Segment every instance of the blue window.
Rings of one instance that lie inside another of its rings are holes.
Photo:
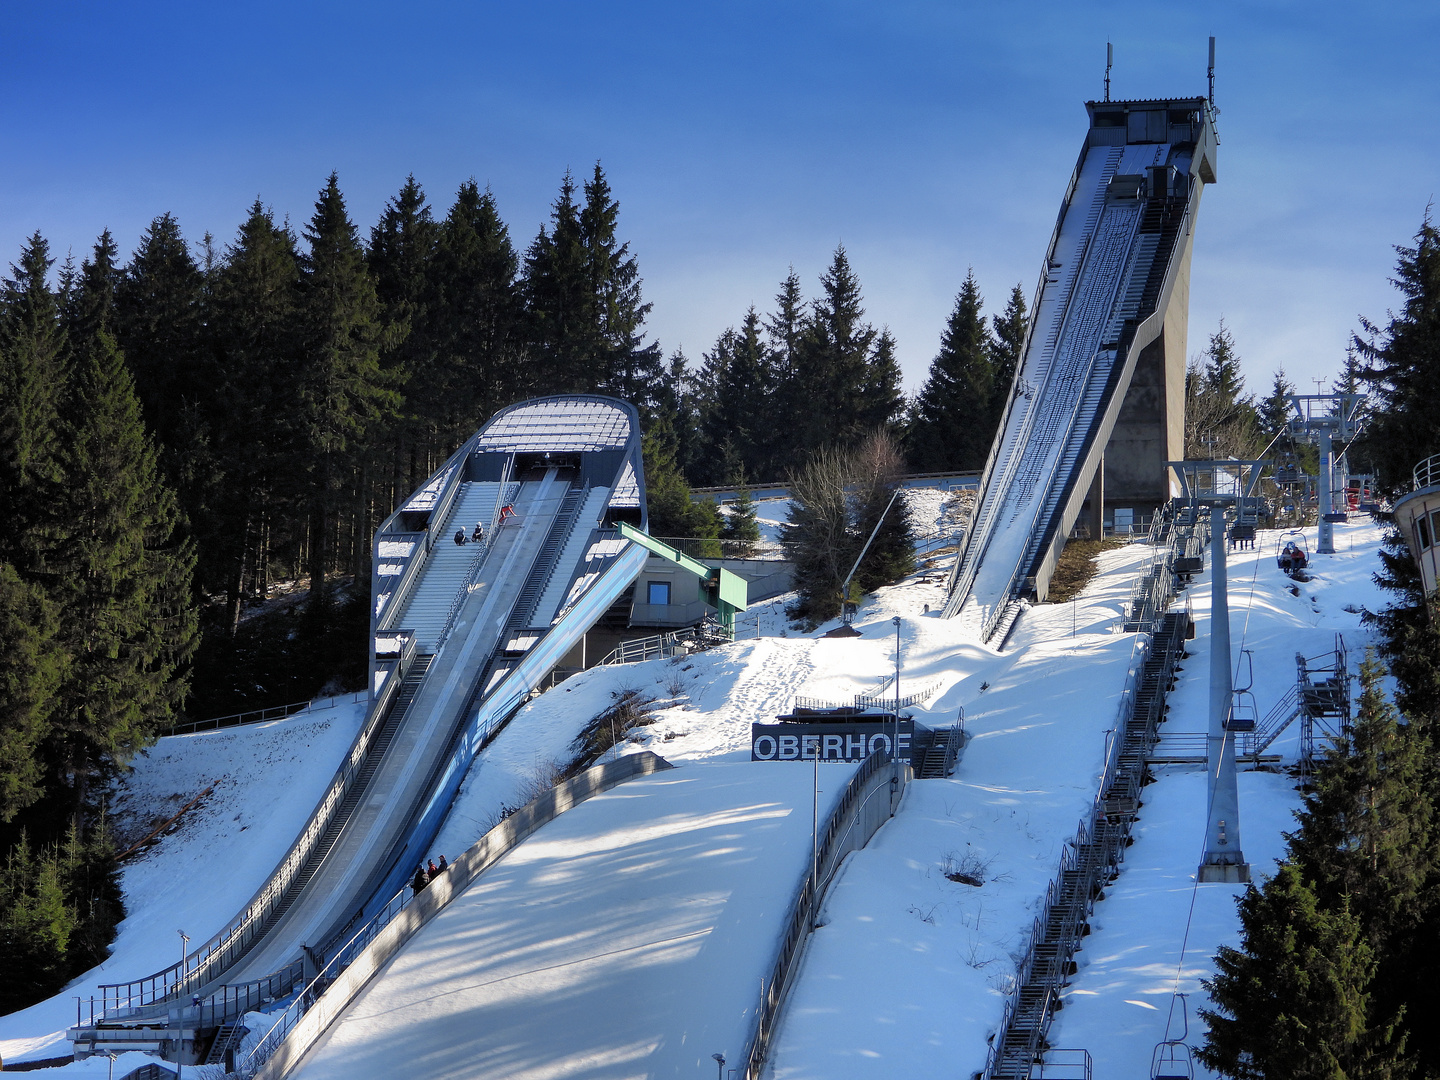
[[[667,581],[649,581],[647,585],[647,603],[651,605],[670,605],[670,598],[671,584]]]

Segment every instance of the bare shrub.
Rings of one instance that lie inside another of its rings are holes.
[[[945,854],[941,866],[942,872],[948,880],[976,887],[983,886],[989,876],[989,871],[994,859],[982,857],[978,852],[968,850],[963,853],[953,851]]]

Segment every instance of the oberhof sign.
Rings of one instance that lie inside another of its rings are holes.
[[[770,724],[752,723],[751,749],[753,761],[814,761],[834,763],[859,763],[878,749],[888,753],[897,734],[895,721],[874,720],[821,723],[790,723]],[[914,734],[914,720],[902,717],[898,729],[898,747],[900,756],[908,758]]]

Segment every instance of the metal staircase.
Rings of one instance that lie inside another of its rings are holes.
[[[1048,887],[1041,913],[1034,921],[1029,946],[1019,965],[1012,994],[1006,1004],[1000,1029],[992,1040],[984,1080],[1028,1080],[1048,1049],[1046,1037],[1065,980],[1076,971],[1074,956],[1088,928],[1089,916],[1105,885],[1116,877],[1140,803],[1140,793],[1145,780],[1147,755],[1156,742],[1168,692],[1173,688],[1176,660],[1181,656],[1189,627],[1189,615],[1183,611],[1167,613],[1152,638],[1148,652],[1124,697],[1117,731],[1112,738],[1093,810],[1063,851],[1059,871]]]

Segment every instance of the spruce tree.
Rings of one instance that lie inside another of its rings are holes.
[[[894,584],[915,570],[914,547],[915,540],[902,485],[903,459],[893,438],[883,429],[874,432],[864,440],[854,455],[852,468],[856,481],[853,495],[854,541],[858,555],[873,532],[874,538],[858,566],[855,579],[863,593],[872,592],[880,586]]]
[[[642,446],[649,531],[652,536],[715,541],[720,532],[719,516],[713,503],[707,501],[695,502],[676,461],[674,434],[665,418],[661,416],[642,437]],[[702,544],[690,554],[714,557],[720,554],[718,544]]]
[[[801,445],[807,448],[854,442],[862,433],[863,394],[867,376],[867,367],[876,332],[865,320],[860,284],[842,244],[835,251],[831,264],[821,278],[823,297],[814,301],[794,362],[795,389],[804,395],[804,406],[792,419]]]
[[[722,332],[711,352],[707,354],[700,378],[705,390],[700,421],[702,443],[705,449],[701,472],[705,483],[716,484],[731,482],[731,475],[737,466],[747,475],[754,476],[767,466],[764,444],[770,434],[763,427],[770,410],[769,399],[773,391],[770,368],[761,336],[760,317],[753,307],[748,310],[738,331],[732,328]],[[727,447],[728,456],[737,460],[727,463]]]
[[[1292,858],[1331,908],[1347,896],[1373,944],[1383,951],[1393,935],[1410,932],[1421,911],[1421,896],[1437,869],[1434,848],[1434,812],[1425,770],[1426,746],[1422,736],[1402,721],[1382,689],[1384,670],[1371,653],[1362,663],[1360,707],[1352,728],[1335,742],[1316,771],[1314,789],[1305,796],[1299,831],[1289,837]]]
[[[380,306],[355,226],[349,218],[334,172],[320,194],[305,234],[310,249],[302,261],[301,297],[302,355],[297,391],[301,433],[301,461],[297,463],[307,477],[308,542],[311,613],[322,621],[329,604],[325,574],[352,559],[368,559],[369,538],[356,529],[358,515],[349,517],[349,551],[335,551],[345,493],[351,486],[354,451],[396,411],[400,398],[394,387],[396,379],[380,369],[379,356],[382,333]]]
[[[1354,346],[1366,365],[1358,374],[1370,392],[1370,420],[1365,442],[1369,458],[1375,463],[1380,484],[1389,491],[1407,489],[1415,463],[1440,451],[1440,340],[1440,234],[1427,212],[1411,247],[1399,246],[1394,282],[1404,300],[1401,307],[1383,327],[1362,319],[1362,334],[1354,339]]]
[[[865,371],[860,390],[860,399],[856,422],[863,429],[876,430],[889,429],[898,423],[904,411],[905,399],[902,388],[902,376],[896,354],[896,343],[888,328],[882,328],[867,359]]]
[[[1021,287],[1018,283],[1013,288],[1005,309],[999,317],[992,319],[993,335],[991,346],[992,376],[991,399],[992,433],[998,429],[1017,372],[1023,360],[1022,352],[1028,325],[1027,307]]]
[[[178,514],[175,497],[158,472],[158,455],[145,430],[133,382],[112,337],[103,330],[79,347],[73,384],[65,407],[67,425],[61,462],[64,480],[57,516],[65,535],[54,556],[62,642],[72,662],[59,694],[46,747],[59,774],[71,777],[76,808],[88,806],[88,781],[149,743],[157,729],[171,723],[187,689],[183,670],[195,646],[197,623],[191,592],[194,553],[190,544],[177,538]]]
[[[108,228],[97,240],[91,256],[83,262],[75,285],[68,293],[70,302],[67,306],[66,323],[69,334],[80,339],[89,338],[99,331],[116,332],[116,298],[122,276],[118,261],[118,248]]]
[[[1206,1067],[1235,1080],[1265,1080],[1281,1076],[1298,1080],[1371,1080],[1402,1076],[1403,1037],[1397,1037],[1394,1018],[1378,1020],[1371,1015],[1371,994],[1376,968],[1372,949],[1365,941],[1359,921],[1344,905],[1333,911],[1325,911],[1295,865],[1282,862],[1275,876],[1237,899],[1243,933],[1241,950],[1222,946],[1216,958],[1217,975],[1204,983],[1217,1009],[1200,1011],[1208,1026],[1206,1042],[1196,1055]]]
[[[367,261],[380,305],[385,332],[382,339],[381,366],[399,385],[429,374],[438,364],[430,309],[435,305],[433,275],[439,231],[422,189],[411,174],[398,193],[385,204],[380,220],[371,230]],[[389,427],[390,459],[386,475],[401,478],[404,488],[414,488],[430,472],[429,461],[435,439],[433,428],[426,416],[413,408],[406,408]],[[378,458],[371,464],[382,466]]]
[[[516,384],[521,358],[521,312],[517,288],[518,258],[490,190],[481,191],[473,179],[462,184],[443,224],[433,273],[437,297],[436,323],[437,357],[432,371],[416,372],[407,388],[411,409],[427,420],[435,443],[429,466],[456,447],[494,413],[519,395]]]
[[[847,455],[832,445],[812,453],[803,468],[791,473],[789,480],[791,503],[780,539],[787,560],[793,564],[797,598],[786,613],[811,628],[842,613],[841,588],[858,551],[851,523],[851,507],[848,489],[852,479],[852,463]]]
[[[723,553],[728,557],[748,558],[752,555],[761,535],[757,519],[757,504],[742,472],[735,480],[736,497],[723,521],[720,537],[725,543]]]
[[[764,318],[767,364],[773,389],[760,429],[766,436],[763,446],[764,466],[756,472],[759,477],[774,479],[801,465],[806,457],[793,421],[814,405],[808,401],[808,391],[799,376],[798,359],[807,324],[806,307],[798,276],[792,266],[774,299],[776,309]]]
[[[204,279],[175,218],[168,212],[155,219],[142,235],[140,244],[116,285],[115,337],[131,368],[144,410],[146,424],[161,444],[173,483],[185,471],[189,423],[185,410],[205,394],[208,372],[203,365]]]
[[[241,601],[248,579],[254,587],[264,589],[268,549],[275,546],[297,550],[304,533],[284,523],[303,516],[302,487],[295,465],[302,450],[298,443],[299,297],[300,272],[295,236],[257,198],[215,276],[212,322],[216,372],[209,394],[213,491],[205,508],[187,507],[198,540],[199,576],[207,591],[225,595],[224,631],[232,639],[238,631]]]
[[[598,161],[589,180],[584,185],[585,202],[579,218],[596,326],[593,331],[596,353],[593,359],[596,389],[633,403],[645,418],[652,415],[658,403],[656,392],[663,370],[661,349],[657,343],[644,343],[643,325],[653,305],[643,302],[638,263],[627,242],[620,243],[617,233],[619,206]]]
[[[36,232],[22,250],[19,263],[11,266],[11,276],[0,285],[0,502],[9,518],[6,528],[0,531],[0,561],[10,561],[24,574],[34,574],[43,555],[58,473],[60,399],[68,377],[67,346],[57,300],[46,281],[52,262],[45,239]]]
[[[521,287],[526,315],[528,357],[520,372],[519,389],[523,395],[588,392],[598,385],[601,374],[595,367],[597,354],[595,296],[591,287],[589,257],[585,248],[573,177],[567,171],[552,210],[549,230],[544,225],[526,253]]]
[[[1259,409],[1260,430],[1267,441],[1274,439],[1278,434],[1285,430],[1293,411],[1289,397],[1296,392],[1294,386],[1288,381],[1283,368],[1277,368],[1273,378],[1271,391]]]
[[[994,390],[993,344],[982,313],[983,302],[972,270],[961,287],[941,338],[940,350],[931,365],[929,375],[915,402],[908,437],[907,457],[917,471],[946,471],[982,468],[994,437],[992,398]]]
[[[8,823],[22,810],[36,802],[43,793],[44,769],[40,749],[50,730],[50,717],[65,668],[65,656],[55,642],[58,628],[54,608],[41,589],[24,581],[10,564],[0,562],[0,654],[7,659],[0,671],[0,822]]]

